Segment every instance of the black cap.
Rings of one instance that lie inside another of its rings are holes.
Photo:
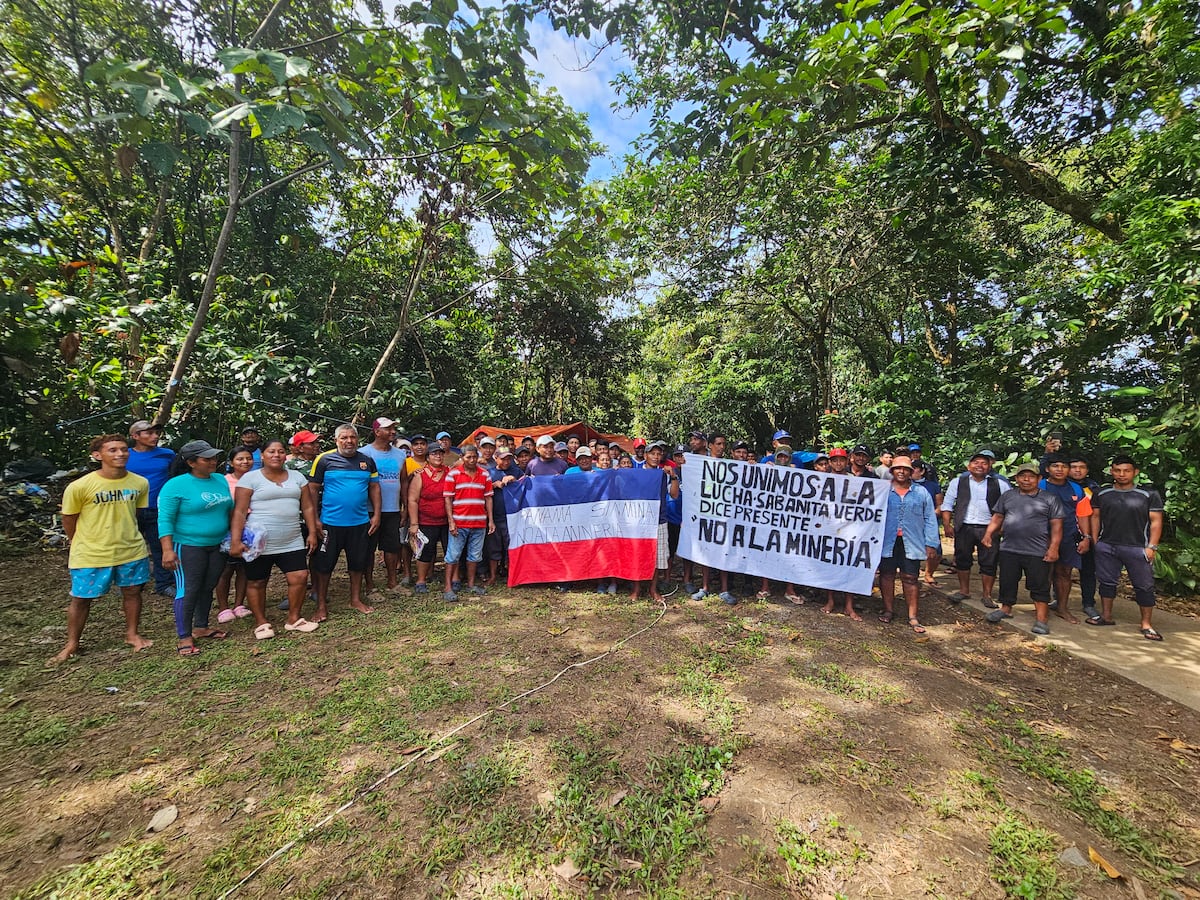
[[[186,461],[201,458],[213,458],[221,455],[224,451],[220,449],[212,447],[207,441],[201,440],[196,440],[187,443],[180,448],[179,453],[180,457]]]
[[[750,450],[750,445],[748,442],[739,440],[733,444],[732,449],[737,450],[741,449]]]
[[[869,446],[864,444],[858,444],[853,447],[851,453],[862,453],[868,456],[871,456],[871,450]]]
[[[252,424],[248,424],[241,429],[240,434],[244,435],[248,433],[260,433],[258,428]]]
[[[410,442],[414,443],[420,441],[428,443],[429,441],[428,437],[420,433],[413,435],[409,438]]]

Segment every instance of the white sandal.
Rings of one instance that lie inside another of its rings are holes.
[[[319,628],[319,624],[315,622],[311,622],[303,618],[299,618],[295,623],[285,623],[285,630],[290,631],[298,631],[304,633],[311,633]]]
[[[254,628],[254,635],[257,640],[261,640],[270,639],[275,637],[275,633],[272,627],[269,623],[265,623]]]

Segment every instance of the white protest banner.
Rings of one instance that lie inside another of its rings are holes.
[[[882,535],[889,485],[886,481],[687,454],[681,477],[683,521],[678,552],[684,558],[726,571],[763,576],[785,582],[870,595],[874,574],[882,554]]]

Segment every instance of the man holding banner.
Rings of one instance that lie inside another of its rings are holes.
[[[666,574],[669,567],[669,529],[667,523],[665,504],[665,497],[680,498],[680,479],[675,467],[664,467],[663,463],[668,445],[662,441],[654,441],[646,449],[646,464],[642,472],[653,472],[658,476],[662,493],[657,530],[657,541],[655,570],[651,577],[649,590],[651,599],[660,602],[666,602],[658,587],[659,582]],[[637,600],[640,596],[641,582],[634,582],[631,599]]]
[[[683,486],[684,518],[679,554],[702,565],[799,584],[863,594],[871,593],[874,574],[882,555],[884,522],[888,496],[881,480],[690,455],[685,456],[689,477]]]
[[[927,491],[916,488],[912,483],[912,463],[908,457],[898,456],[892,460],[890,489],[887,493],[886,516],[883,531],[884,555],[879,566],[880,588],[884,609],[878,620],[886,624],[892,622],[895,593],[895,574],[899,571],[908,612],[909,625],[916,634],[924,634],[926,630],[918,620],[918,578],[923,560],[935,558],[940,548],[940,540],[932,498]]]

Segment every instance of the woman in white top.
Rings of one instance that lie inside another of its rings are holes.
[[[287,577],[289,606],[286,631],[314,632],[319,626],[300,617],[308,576],[308,555],[316,549],[316,515],[310,492],[305,489],[308,480],[299,472],[286,468],[287,448],[281,440],[271,440],[262,448],[262,468],[248,473],[237,482],[234,510],[231,523],[231,553],[241,555],[246,549],[242,539],[245,526],[266,534],[262,555],[246,563],[248,604],[256,620],[255,637],[260,640],[274,637],[274,632],[265,615],[266,585],[272,569],[277,566]],[[301,516],[307,527],[307,539],[301,531]]]

